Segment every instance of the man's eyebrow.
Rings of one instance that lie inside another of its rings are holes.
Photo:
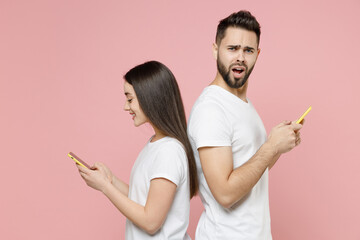
[[[245,46],[244,49],[253,50],[255,50],[255,48],[249,46]]]
[[[242,46],[240,45],[227,45],[227,47],[236,48],[240,48]]]
[[[128,92],[125,92],[126,97],[127,96],[132,94]]]
[[[238,49],[241,48],[241,45],[227,45],[228,48],[234,48]],[[244,46],[244,49],[253,50],[255,50],[255,48],[248,46]]]

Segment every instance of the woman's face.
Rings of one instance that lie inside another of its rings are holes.
[[[129,112],[132,116],[132,118],[134,121],[134,125],[137,127],[145,123],[145,122],[149,122],[148,119],[142,110],[140,106],[135,92],[133,86],[126,81],[124,81],[124,91],[126,98],[125,107],[124,105],[124,110]]]

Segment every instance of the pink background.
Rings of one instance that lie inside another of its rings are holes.
[[[273,238],[277,240],[330,239],[360,239],[359,216],[360,212],[359,141],[359,79],[358,75],[360,50],[360,0],[324,1],[164,1],[91,1],[87,0],[45,1],[28,1],[0,0],[0,140],[1,156],[0,239],[124,239],[125,219],[102,194],[87,187],[66,153],[73,151],[89,163],[103,161],[123,180],[128,181],[132,165],[137,155],[152,133],[149,126],[134,128],[130,115],[122,110],[124,102],[122,75],[130,68],[145,61],[154,59],[165,63],[174,73],[180,85],[187,115],[201,90],[215,77],[216,67],[211,51],[218,21],[236,10],[248,9],[256,16],[262,26],[261,47],[262,51],[250,80],[249,97],[257,108],[268,131],[279,122],[286,119],[296,119],[310,105],[314,106],[302,131],[302,143],[298,148],[282,157],[270,173],[270,200]],[[189,233],[193,237],[202,208],[199,198],[194,198],[192,204]]]

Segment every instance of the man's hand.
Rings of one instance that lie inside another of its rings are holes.
[[[268,142],[272,147],[274,150],[276,154],[282,154],[290,151],[291,150],[301,142],[300,135],[300,131],[298,131],[302,128],[302,124],[297,124],[294,122],[288,121],[284,121],[278,125],[273,128],[270,133],[268,138]]]

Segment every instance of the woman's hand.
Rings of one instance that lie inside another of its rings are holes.
[[[112,173],[110,169],[104,164],[99,162],[98,162],[94,164],[95,165],[91,167],[92,170],[101,169],[107,176],[111,183],[115,182],[114,181],[114,177],[115,177]]]
[[[77,167],[81,176],[84,180],[88,186],[100,191],[103,192],[105,188],[108,184],[112,184],[113,176],[109,168],[107,168],[104,164],[100,163],[95,163],[93,167],[90,168],[92,169],[88,169],[79,165],[77,165]]]

